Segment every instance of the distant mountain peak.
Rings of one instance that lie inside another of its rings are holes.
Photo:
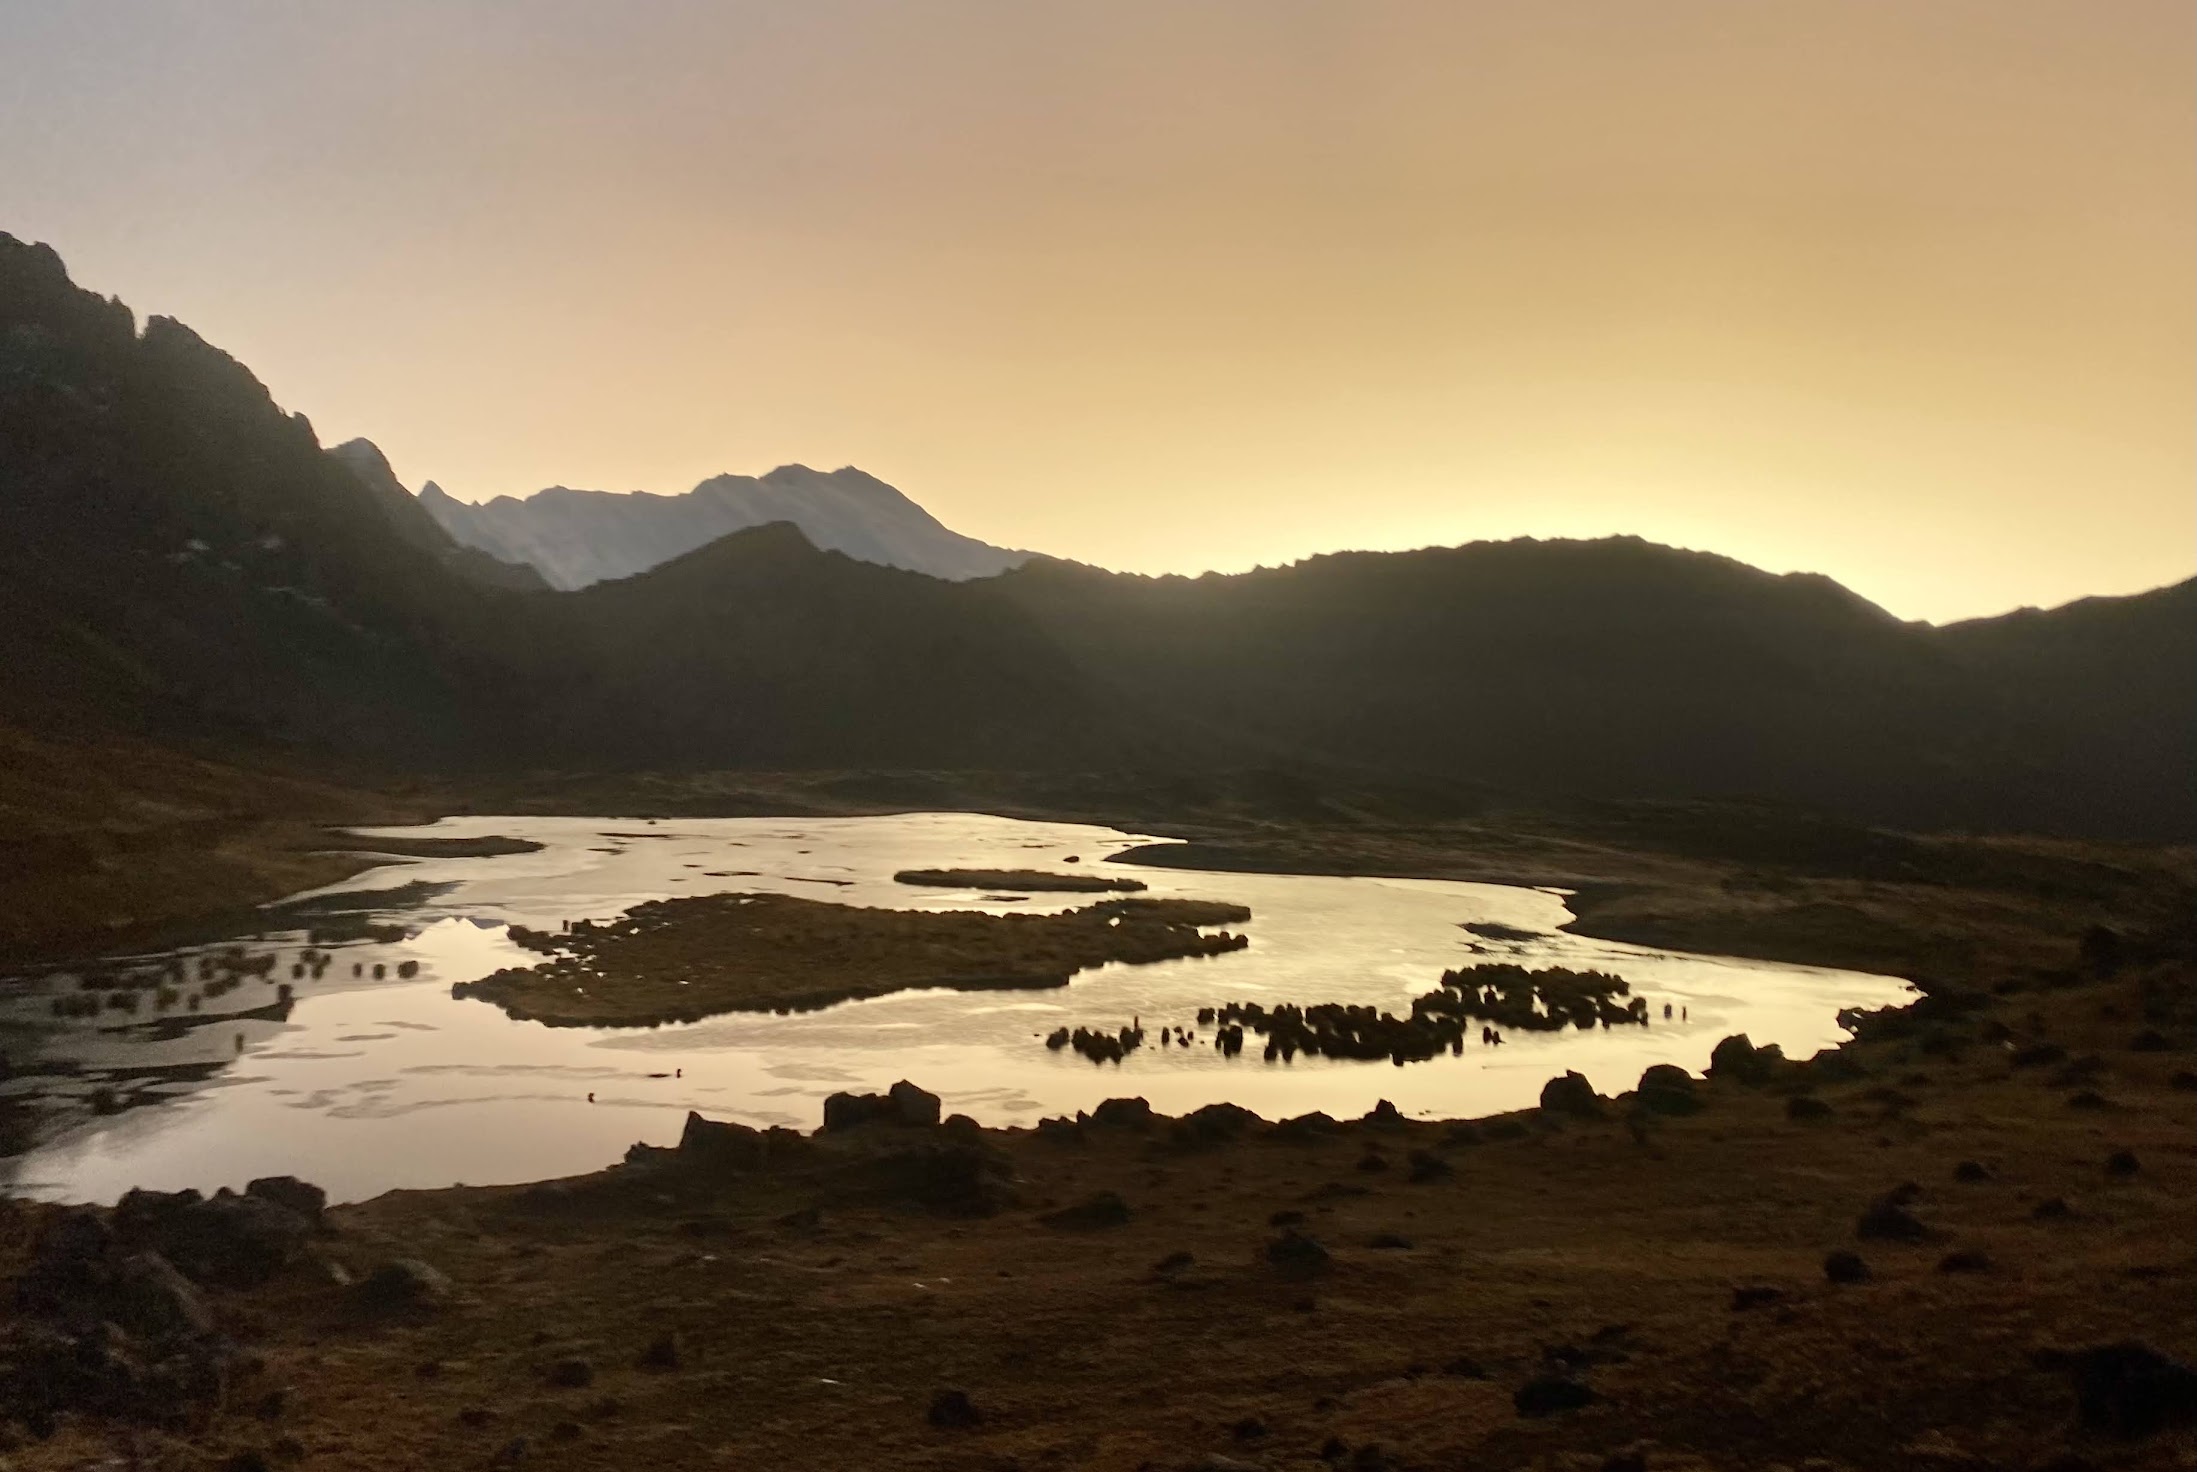
[[[481,504],[458,501],[430,483],[421,489],[420,502],[455,540],[495,557],[534,566],[552,586],[568,590],[644,572],[734,532],[784,522],[816,549],[843,553],[858,560],[956,581],[995,575],[1023,563],[1031,554],[991,545],[952,531],[893,486],[853,466],[826,472],[795,463],[777,466],[759,477],[727,473],[709,477],[684,494],[592,491],[555,485],[525,497],[500,496]]]

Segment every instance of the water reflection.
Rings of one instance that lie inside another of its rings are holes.
[[[445,837],[518,836],[542,843],[538,852],[396,863],[269,910],[264,933],[214,946],[19,979],[0,992],[0,1108],[22,1151],[0,1167],[11,1189],[68,1199],[110,1199],[132,1185],[209,1187],[271,1173],[299,1173],[349,1200],[394,1187],[530,1180],[599,1168],[637,1138],[668,1144],[689,1108],[753,1123],[814,1127],[824,1094],[911,1077],[985,1123],[1020,1124],[1135,1092],[1170,1114],[1225,1098],[1274,1117],[1315,1109],[1357,1115],[1385,1096],[1409,1113],[1464,1116],[1530,1104],[1550,1074],[1575,1067],[1607,1092],[1627,1087],[1654,1061],[1700,1068],[1717,1038],[1739,1030],[1801,1056],[1838,1040],[1837,1009],[1898,1001],[1908,990],[1893,978],[1645,950],[1566,935],[1563,898],[1547,891],[1437,881],[1197,873],[1119,865],[1158,895],[1224,899],[1251,906],[1250,948],[1229,955],[1084,972],[1067,989],[1030,993],[913,991],[793,1016],[738,1014],[647,1030],[554,1029],[510,1020],[486,1003],[452,1000],[450,985],[534,959],[507,940],[505,927],[610,919],[644,899],[728,891],[764,891],[899,908],[1061,909],[1088,897],[909,888],[890,877],[909,868],[1064,868],[1149,840],[1111,830],[958,813],[846,819],[625,820],[463,817],[414,831]],[[1197,1008],[1227,1001],[1361,1003],[1397,1011],[1474,957],[1620,972],[1651,1005],[1652,1026],[1512,1037],[1510,1045],[1406,1066],[1301,1057],[1286,1066],[1192,1048],[1146,1048],[1102,1068],[1039,1041],[1059,1025],[1193,1024]],[[137,992],[136,1012],[107,1004],[117,991]]]

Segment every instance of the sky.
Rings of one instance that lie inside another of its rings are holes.
[[[1938,621],[2161,585],[2197,571],[2197,9],[2180,0],[921,0],[99,0],[0,0],[0,229],[55,245],[79,282],[188,323],[244,361],[329,442],[369,436],[405,478],[475,500],[552,485],[679,492],[712,473],[859,464],[971,536],[1131,571],[1235,570],[1330,550],[1623,533],[1836,578],[1902,616]]]

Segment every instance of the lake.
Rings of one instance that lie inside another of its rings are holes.
[[[1718,1039],[1739,1031],[1799,1058],[1842,1040],[1837,1011],[1905,1002],[1914,992],[1896,977],[1646,949],[1562,933],[1570,915],[1561,892],[1446,881],[1200,872],[1104,862],[1153,838],[1101,828],[951,812],[855,818],[626,820],[465,816],[418,828],[361,830],[363,838],[513,836],[543,845],[523,854],[390,862],[344,883],[267,908],[264,930],[209,945],[21,976],[0,989],[0,1090],[29,1146],[0,1162],[0,1187],[49,1199],[110,1201],[132,1186],[213,1188],[267,1174],[296,1173],[351,1201],[396,1188],[528,1181],[587,1172],[616,1161],[631,1142],[674,1143],[686,1112],[813,1130],[826,1094],[912,1079],[986,1125],[1025,1125],[1135,1093],[1170,1115],[1225,1100],[1275,1118],[1316,1110],[1352,1117],[1385,1098],[1416,1117],[1469,1117],[1532,1105],[1549,1076],[1576,1068],[1606,1094],[1629,1088],[1651,1062],[1701,1069]],[[694,1023],[635,1029],[550,1028],[450,994],[453,984],[538,958],[509,941],[505,928],[610,919],[645,899],[753,891],[902,909],[1064,910],[1096,896],[1010,896],[899,885],[891,876],[904,868],[1090,869],[1144,880],[1150,895],[1222,899],[1250,906],[1249,947],[1220,956],[1086,971],[1061,990],[905,992],[795,1015],[729,1014]],[[1407,1065],[1300,1057],[1289,1063],[1148,1044],[1118,1064],[1096,1065],[1040,1041],[1057,1026],[1194,1025],[1197,1008],[1235,1000],[1363,1003],[1402,1013],[1447,970],[1479,960],[1616,971],[1649,1003],[1651,1026],[1508,1035],[1508,1044]],[[165,969],[168,988],[138,987],[123,1011],[107,974]],[[1531,934],[1491,940],[1461,928],[1469,922]],[[202,972],[239,978],[208,990]]]

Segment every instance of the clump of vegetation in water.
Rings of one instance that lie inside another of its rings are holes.
[[[624,1026],[690,1021],[726,1011],[800,1011],[911,988],[1000,989],[1062,987],[1075,972],[1114,961],[1135,964],[1229,952],[1249,944],[1243,935],[1210,928],[1249,920],[1244,906],[1201,900],[1118,898],[1059,914],[987,914],[970,911],[901,911],[766,894],[730,894],[652,901],[607,924],[580,921],[555,934],[513,927],[512,940],[551,959],[536,967],[511,968],[453,988],[453,994],[490,1000],[517,1018],[555,1025]]]
[[[1265,1005],[1239,1001],[1198,1010],[1199,1027],[1212,1027],[1212,1046],[1226,1057],[1239,1056],[1251,1035],[1264,1036],[1263,1058],[1287,1063],[1299,1054],[1366,1060],[1386,1058],[1399,1065],[1462,1052],[1472,1023],[1481,1023],[1481,1043],[1500,1043],[1500,1028],[1539,1031],[1648,1024],[1646,1000],[1629,996],[1629,984],[1613,974],[1555,968],[1532,971],[1513,965],[1493,964],[1444,973],[1441,987],[1414,1000],[1409,1016],[1400,1017],[1365,1004]],[[1112,1034],[1081,1028],[1056,1030],[1045,1042],[1053,1050],[1070,1046],[1095,1062],[1117,1061],[1144,1041],[1141,1023]],[[1163,1027],[1162,1043],[1190,1046],[1191,1034]]]
[[[1583,1029],[1632,1023],[1647,1025],[1646,1000],[1636,997],[1621,1006],[1615,999],[1629,995],[1629,984],[1614,974],[1557,967],[1533,971],[1510,963],[1493,963],[1443,973],[1441,991],[1419,998],[1413,1012],[1450,1013],[1497,1026],[1529,1031],[1557,1031],[1568,1025]]]

